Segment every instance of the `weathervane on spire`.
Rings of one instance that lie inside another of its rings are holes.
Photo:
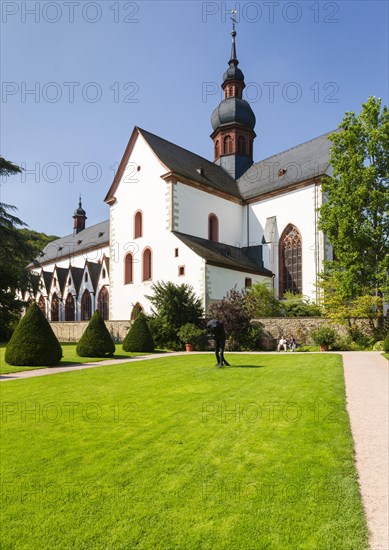
[[[232,17],[231,18],[231,19],[233,23],[233,32],[235,32],[235,25],[237,24],[236,17],[235,17],[237,13],[237,10],[231,10]]]

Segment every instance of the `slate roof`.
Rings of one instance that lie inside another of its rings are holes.
[[[82,230],[76,235],[71,234],[50,242],[43,250],[33,263],[27,267],[33,267],[34,263],[42,265],[60,260],[61,258],[76,254],[80,254],[91,248],[105,246],[109,244],[109,219]]]
[[[240,199],[240,195],[236,181],[224,171],[221,167],[198,155],[155,135],[140,128],[137,129],[144,138],[164,165],[170,170],[178,174],[219,191],[225,192]]]
[[[71,266],[70,269],[71,274],[73,282],[75,289],[78,293],[82,282],[83,272],[84,274],[84,269],[82,268]]]
[[[325,174],[330,164],[329,160],[332,143],[327,137],[334,132],[329,132],[285,151],[279,153],[252,165],[237,181],[242,198],[246,200],[280,190],[289,186],[309,179],[317,176]],[[287,170],[282,176],[278,176],[279,170]]]
[[[58,278],[58,283],[62,294],[66,283],[68,272],[68,268],[66,268],[56,267],[56,271]]]
[[[263,267],[261,263],[253,260],[249,255],[247,250],[226,244],[212,241],[191,235],[173,231],[172,233],[194,252],[201,257],[205,259],[208,264],[234,270],[264,275],[265,276],[272,276],[272,272]]]
[[[42,270],[43,281],[44,281],[46,293],[48,293],[50,289],[51,282],[52,276],[52,272],[49,272]]]
[[[92,285],[94,290],[96,291],[98,280],[102,266],[102,264],[100,263],[96,263],[88,261],[87,260],[86,265],[88,268],[90,275]]]

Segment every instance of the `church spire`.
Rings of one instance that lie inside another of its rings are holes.
[[[242,98],[245,85],[243,72],[238,67],[239,63],[236,52],[236,20],[232,16],[233,26],[231,34],[232,38],[231,55],[228,68],[223,76],[223,82],[221,86],[224,91],[224,99],[214,111],[211,118],[211,122],[214,132],[210,135],[214,143],[214,162],[222,167],[235,179],[239,178],[253,163],[253,142],[256,135],[254,131],[255,121],[255,116],[248,102]],[[232,10],[234,16],[236,11]]]
[[[81,195],[80,193],[79,200],[79,206],[75,211],[73,217],[74,221],[73,232],[74,235],[78,234],[81,231],[85,229],[85,223],[87,218],[85,210],[82,207]]]

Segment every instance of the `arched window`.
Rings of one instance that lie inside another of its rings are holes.
[[[46,316],[46,305],[44,297],[41,295],[38,302],[38,306],[42,313]]]
[[[143,312],[143,309],[141,305],[142,304],[136,303],[132,310],[131,315],[131,320],[135,320],[139,313]]]
[[[152,253],[150,248],[146,248],[143,253],[143,275],[142,280],[144,281],[151,280],[152,278]]]
[[[214,154],[215,158],[219,157],[220,155],[220,145],[219,140],[216,140],[215,145],[215,149]]]
[[[208,220],[208,239],[211,241],[218,242],[219,240],[219,222],[217,216],[214,214],[210,214]]]
[[[137,211],[134,217],[134,238],[137,238],[142,237],[143,232],[142,223],[142,211]]]
[[[127,253],[124,259],[125,264],[124,267],[124,284],[128,284],[133,283],[133,257],[132,253]]]
[[[241,154],[246,154],[246,141],[244,136],[239,136],[238,139],[238,153]]]
[[[285,229],[281,237],[279,247],[279,293],[281,298],[288,291],[296,294],[302,294],[302,241],[300,232],[294,225],[290,224]]]
[[[55,321],[53,322],[59,321],[59,302],[58,297],[56,293],[54,293],[51,300],[51,321]]]
[[[69,292],[66,299],[65,304],[65,321],[75,321],[75,306],[74,299],[73,295]]]
[[[81,303],[81,319],[82,321],[89,320],[91,317],[92,304],[91,303],[91,296],[89,291],[85,290],[82,296]]]
[[[109,319],[109,295],[108,291],[106,287],[103,287],[100,291],[98,297],[98,309],[104,321]]]
[[[233,86],[230,86],[229,89],[229,97],[233,97],[234,91],[234,90]]]
[[[223,152],[225,153],[223,154],[231,154],[232,152],[232,139],[230,135],[226,135],[228,136],[225,136],[223,142],[224,148]]]

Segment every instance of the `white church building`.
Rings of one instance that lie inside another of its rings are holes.
[[[322,203],[321,183],[323,176],[330,173],[329,155],[331,144],[327,134],[255,163],[252,158],[255,136],[255,116],[248,102],[243,99],[244,76],[238,65],[235,42],[236,32],[233,28],[231,57],[223,79],[224,97],[211,116],[214,157],[211,161],[138,127],[134,128],[114,179],[105,199],[110,211],[109,219],[87,228],[86,215],[80,203],[74,214],[74,233],[49,243],[31,268],[40,276],[39,289],[34,297],[50,321],[69,321],[88,320],[97,307],[106,320],[129,320],[140,309],[150,313],[151,285],[159,280],[190,284],[200,298],[206,313],[212,302],[222,299],[232,287],[240,290],[257,282],[267,282],[280,298],[288,290],[315,299],[317,278],[325,259],[333,253],[318,228],[318,209]]]

